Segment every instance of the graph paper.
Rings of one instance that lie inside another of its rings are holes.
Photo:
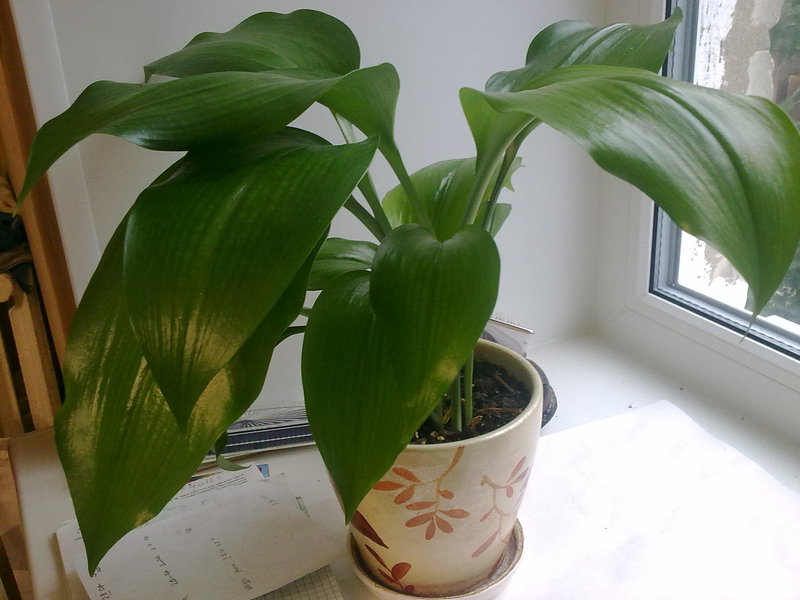
[[[255,600],[345,600],[330,568],[327,566],[307,575],[284,587],[256,598]]]

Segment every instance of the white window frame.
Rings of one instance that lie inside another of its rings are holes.
[[[599,302],[596,318],[598,332],[608,340],[623,347],[672,376],[678,385],[701,387],[720,402],[719,408],[736,405],[748,407],[748,413],[754,407],[776,431],[796,439],[800,430],[800,361],[673,303],[650,292],[654,210],[653,203],[639,191],[610,177],[603,179],[602,214],[599,231]],[[606,21],[632,21],[651,23],[663,19],[666,9],[663,0],[651,0],[634,3],[624,0],[608,0]]]
[[[742,335],[746,333],[757,341],[787,354],[796,359],[800,358],[800,336],[762,320],[751,326],[750,315],[744,311],[736,309],[724,303],[704,296],[677,283],[681,237],[682,232],[663,211],[656,209],[654,218],[650,289],[652,293],[729,328]],[[696,38],[686,33],[696,31],[699,7],[702,0],[671,0],[672,7],[680,7],[684,14],[684,22],[678,32],[667,70],[687,80],[692,80],[695,61]]]

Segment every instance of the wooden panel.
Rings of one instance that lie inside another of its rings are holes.
[[[2,344],[0,344],[0,436],[11,437],[25,433],[22,417],[19,408],[19,399],[14,388],[9,362]]]
[[[29,407],[35,430],[53,426],[54,415],[60,403],[57,383],[52,363],[45,325],[38,302],[35,288],[29,293],[25,293],[20,286],[12,282],[12,301],[8,312]]]
[[[9,437],[24,433],[24,427],[19,404],[19,399],[15,390],[10,362],[2,339],[0,339],[0,436]],[[8,274],[0,274],[0,311],[7,311],[7,305],[12,301],[13,285],[11,278]]]
[[[57,357],[62,360],[70,321],[75,311],[75,299],[70,280],[59,229],[49,188],[44,179],[33,191],[22,207],[21,213],[28,237],[45,308]],[[28,150],[36,130],[35,122],[9,0],[0,0],[0,108],[0,151],[11,187],[17,192],[21,189],[24,176]]]
[[[30,575],[24,549],[21,527],[21,519],[14,475],[11,468],[8,449],[9,439],[0,438],[0,577],[9,600],[21,600],[25,598],[33,598],[30,582]]]

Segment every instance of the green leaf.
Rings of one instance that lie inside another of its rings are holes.
[[[379,137],[379,147],[382,152],[393,152],[395,148],[393,129],[396,105],[400,87],[399,78],[393,65],[385,63],[374,67],[366,68],[347,74],[330,87],[322,97],[320,102],[349,121],[368,136]]]
[[[300,73],[241,73],[231,72],[203,75],[156,84],[133,84],[102,81],[90,85],[66,111],[43,125],[34,140],[21,197],[25,196],[36,181],[68,149],[92,133],[103,133],[118,136],[144,147],[157,150],[187,150],[213,146],[219,154],[232,151],[243,145],[270,135],[294,120],[336,81]]]
[[[237,353],[281,295],[367,169],[375,150],[374,140],[341,146],[320,145],[316,136],[289,129],[231,161],[221,161],[216,154],[190,153],[170,178],[143,191],[132,209],[125,242],[125,287],[131,323],[152,372],[181,426],[185,424],[198,397],[219,370]]]
[[[343,273],[357,270],[362,271],[371,269],[377,247],[374,243],[362,241],[355,241],[339,238],[328,238],[323,244],[314,262],[308,282],[308,290],[322,290],[334,279]]]
[[[492,180],[492,174],[498,171],[505,151],[522,133],[532,129],[531,125],[534,121],[528,114],[517,112],[500,113],[489,104],[484,96],[474,90],[465,88],[460,91],[460,99],[466,119],[476,145],[477,154],[476,163],[476,183],[473,192],[480,195],[480,199],[484,198]],[[470,201],[475,203],[475,196]]]
[[[285,15],[274,13],[260,13],[247,19],[228,32],[199,34],[183,49],[145,67],[146,75],[157,74],[178,77],[223,71],[261,71],[298,69],[317,73],[321,79],[331,75],[346,75],[324,95],[322,103],[355,125],[369,137],[378,136],[380,149],[394,157],[397,153],[393,136],[395,108],[399,91],[399,78],[392,64],[384,64],[358,70],[359,58],[358,44],[349,28],[337,19],[316,11],[302,10]]]
[[[307,325],[302,361],[304,389],[313,435],[339,491],[348,520],[369,488],[383,475],[464,364],[494,307],[499,277],[499,257],[491,235],[476,226],[469,226],[443,242],[419,225],[403,225],[386,236],[376,255],[372,272],[352,272],[341,275],[320,293]]]
[[[281,298],[240,350],[212,380],[191,414],[184,431],[180,430],[170,409],[156,385],[131,328],[122,283],[122,268],[126,219],[113,236],[90,283],[72,323],[64,369],[66,400],[56,416],[55,432],[59,455],[69,482],[71,496],[86,547],[91,573],[102,557],[124,534],[155,516],[174,495],[187,482],[218,437],[245,411],[261,390],[274,347],[287,325],[293,321],[301,308],[311,259],[307,260]]]
[[[598,28],[581,21],[561,21],[545,29],[534,38],[528,50],[525,67],[514,71],[497,73],[490,78],[486,86],[487,91],[516,91],[531,88],[539,75],[565,66],[599,64],[613,66],[636,67],[654,71],[659,70],[671,45],[674,32],[682,18],[681,10],[676,10],[670,18],[663,22],[645,26],[618,24]],[[489,107],[481,96],[462,90],[461,99],[463,109],[476,144],[478,158],[477,177],[479,188],[488,185],[504,151],[513,143],[519,145],[538,123],[527,114],[510,112],[498,113]]]
[[[217,466],[221,469],[227,471],[237,471],[247,469],[249,465],[241,465],[234,463],[222,456],[222,454],[228,442],[228,435],[226,430],[214,443],[213,449]]]
[[[654,72],[659,71],[672,44],[675,31],[682,19],[682,12],[677,8],[667,20],[651,25],[642,26],[620,23],[598,28],[579,20],[560,21],[542,30],[532,41],[526,56],[526,66],[518,70],[498,73],[492,76],[486,86],[487,91],[518,91],[527,88],[533,79],[556,68],[573,65],[601,65],[642,68]]]
[[[357,41],[348,27],[340,21],[326,14],[310,10],[300,10],[287,14],[267,12],[253,15],[226,33],[200,33],[181,50],[151,63],[144,68],[146,76],[157,74],[176,77],[223,71],[257,71],[298,69],[328,71],[337,74],[344,74],[359,67],[360,53]]]
[[[337,117],[357,127],[368,136],[377,136],[379,149],[408,193],[413,196],[410,203],[414,208],[416,221],[431,228],[428,215],[421,204],[417,205],[417,199],[394,137],[394,126],[395,110],[399,89],[399,79],[393,64],[382,64],[375,67],[367,68],[355,71],[343,77],[325,93],[320,102],[332,110]],[[388,225],[381,211],[379,200],[368,178],[362,182],[361,189],[375,214],[379,228]]]
[[[578,66],[561,69],[537,79],[534,90],[511,93],[466,93],[470,96],[480,96],[499,112],[525,113],[542,120],[584,146],[602,168],[640,188],[661,206],[682,229],[710,243],[726,256],[748,282],[755,299],[756,314],[774,293],[793,257],[800,234],[800,135],[786,115],[771,103],[760,98],[737,96],[660,77],[642,70],[599,66]]]
[[[505,222],[510,214],[512,206],[506,203],[497,203],[495,206],[489,218],[487,229],[494,238],[497,234]]]
[[[441,161],[425,167],[410,175],[411,180],[433,221],[435,231],[441,239],[446,239],[461,229],[469,197],[469,193],[475,184],[476,172],[476,161],[474,157]],[[383,200],[383,206],[392,227],[414,222],[414,216],[404,187],[399,185],[387,192]],[[516,159],[504,183],[505,187],[511,189],[510,177],[521,165],[521,160]],[[487,189],[483,197],[484,202],[488,200],[491,190]]]

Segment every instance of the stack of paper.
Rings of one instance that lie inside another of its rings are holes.
[[[157,518],[125,536],[103,559],[97,572],[90,578],[79,529],[75,521],[66,524],[56,533],[73,597],[95,600],[188,600],[252,600],[257,597],[279,600],[342,598],[328,569],[324,570],[284,591],[263,596],[326,566],[341,553],[342,540],[316,525],[303,509],[301,500],[292,493],[284,474],[264,479],[256,466],[242,471],[220,473],[189,483]]]

